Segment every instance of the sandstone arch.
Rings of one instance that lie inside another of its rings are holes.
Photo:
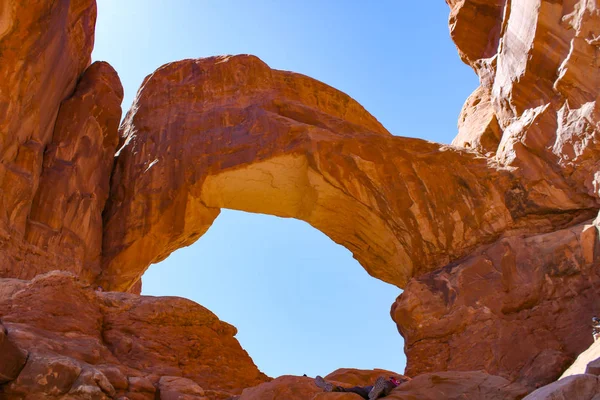
[[[177,248],[191,244],[208,229],[221,207],[302,219],[349,249],[371,275],[401,287],[413,276],[436,269],[464,255],[476,245],[491,241],[527,212],[527,195],[515,176],[475,153],[420,140],[392,136],[357,103],[346,95],[313,79],[295,73],[273,70],[256,57],[244,55],[175,62],[161,67],[144,81],[133,106],[121,127],[122,143],[113,175],[111,196],[104,217],[103,272],[100,281],[111,290],[126,290],[140,277],[149,264],[160,261]]]

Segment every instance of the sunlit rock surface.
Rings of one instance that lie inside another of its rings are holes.
[[[317,81],[298,74],[273,70],[254,56],[235,56],[181,61],[163,66],[145,80],[121,128],[122,142],[113,176],[110,199],[105,215],[102,286],[125,291],[138,279],[151,262],[160,261],[177,248],[191,244],[209,228],[221,207],[303,219],[349,249],[371,275],[403,287],[409,278],[435,269],[467,253],[482,242],[491,241],[527,212],[527,193],[515,176],[473,153],[416,139],[390,136],[373,117],[346,95]]]
[[[140,297],[142,272],[174,251],[195,241],[208,230],[222,207],[302,219],[346,247],[371,275],[406,290],[392,306],[391,315],[405,339],[410,380],[388,398],[482,398],[515,399],[556,379],[592,342],[590,317],[600,314],[598,302],[600,158],[598,95],[600,18],[597,2],[590,0],[450,0],[450,32],[461,58],[477,72],[481,85],[464,104],[453,146],[394,136],[349,96],[306,76],[272,69],[253,55],[225,56],[168,63],[147,77],[119,130],[123,92],[117,73],[105,62],[90,64],[97,4],[91,0],[29,1],[0,0],[0,325],[0,399],[155,399],[302,398],[348,398],[353,395],[319,393],[310,377],[282,377],[272,381],[259,371],[234,337],[236,330],[202,307],[185,299]],[[529,398],[590,397],[598,387],[589,362],[584,374],[573,374],[534,393]],[[330,378],[349,385],[373,382],[370,371],[337,371]]]
[[[68,270],[90,278],[97,274],[100,260],[102,229],[101,213],[108,195],[108,186],[115,148],[118,142],[117,130],[121,114],[122,88],[116,72],[107,63],[97,63],[89,67],[94,35],[96,4],[93,0],[65,1],[31,1],[25,2],[1,0],[0,7],[0,277],[32,278],[36,275],[56,269]]]
[[[9,349],[8,353],[2,353],[0,379],[6,374],[11,382],[0,388],[0,398],[13,399],[25,397],[34,399],[43,394],[57,396],[72,394],[84,400],[86,391],[97,394],[101,398],[114,398],[136,394],[150,393],[153,400],[155,392],[180,392],[188,395],[197,386],[210,398],[225,398],[241,393],[241,389],[269,380],[258,369],[233,336],[238,332],[234,327],[221,321],[210,311],[188,300],[174,297],[166,298],[97,291],[67,272],[53,272],[37,277],[31,281],[0,279],[0,313],[6,333],[0,337],[0,349]],[[19,367],[19,355],[6,344],[28,350],[27,364]],[[15,380],[11,373],[22,368]],[[13,365],[7,374],[2,370]]]

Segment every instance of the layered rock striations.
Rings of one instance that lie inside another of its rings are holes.
[[[394,391],[389,398],[479,398],[518,399],[536,387],[556,379],[592,341],[590,317],[598,314],[600,249],[598,212],[600,208],[599,114],[598,107],[600,13],[595,0],[450,0],[450,32],[462,59],[479,75],[481,85],[467,100],[459,118],[458,135],[451,146],[392,136],[378,121],[347,95],[303,75],[272,69],[255,57],[246,55],[187,60],[167,64],[146,78],[120,129],[122,89],[117,73],[105,62],[90,64],[96,9],[94,0],[28,1],[0,0],[0,185],[0,398],[194,399],[347,398],[353,395],[320,393],[308,377],[282,377],[272,381],[259,371],[234,337],[236,330],[202,307],[184,299],[138,296],[141,276],[146,268],[182,246],[190,245],[208,230],[222,207],[302,219],[349,249],[371,275],[405,289],[390,312],[406,342],[407,374],[415,378]],[[530,398],[550,398],[556,393],[593,393],[598,378],[584,374],[535,393]],[[375,379],[370,371],[337,371],[328,378],[351,386]]]

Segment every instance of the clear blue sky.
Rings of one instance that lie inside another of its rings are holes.
[[[314,77],[351,95],[384,124],[393,134],[449,143],[456,133],[456,121],[463,102],[477,85],[476,75],[460,61],[447,31],[448,8],[443,0],[412,1],[384,0],[373,1],[323,0],[284,1],[280,0],[98,0],[98,18],[93,59],[109,61],[119,73],[125,90],[124,111],[128,109],[143,78],[165,62],[223,54],[251,53],[258,56],[274,68],[295,71]],[[304,222],[224,209],[207,234],[190,247],[179,250],[162,263],[152,266],[143,277],[143,294],[181,296],[197,301],[239,329],[237,338],[261,370],[271,376],[290,374],[324,375],[340,367],[382,368],[403,372],[405,365],[402,339],[389,315],[390,307],[401,290],[370,277],[352,257],[350,252]]]

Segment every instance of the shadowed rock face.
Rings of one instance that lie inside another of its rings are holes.
[[[478,400],[520,400],[528,391],[520,384],[512,383],[503,378],[486,374],[479,372],[444,372],[433,374],[425,374],[398,386],[385,398],[391,400],[438,400],[442,399],[453,400],[467,399]],[[362,397],[352,393],[324,392],[315,385],[313,379],[305,377],[283,376],[272,381],[244,390],[239,400],[276,400],[280,399],[299,400],[357,400]],[[372,385],[375,379],[383,374],[381,370],[370,371],[358,370],[348,375],[334,372],[330,375],[340,380],[334,380],[328,376],[327,380],[343,387],[362,386]],[[355,378],[362,375],[362,379]]]

